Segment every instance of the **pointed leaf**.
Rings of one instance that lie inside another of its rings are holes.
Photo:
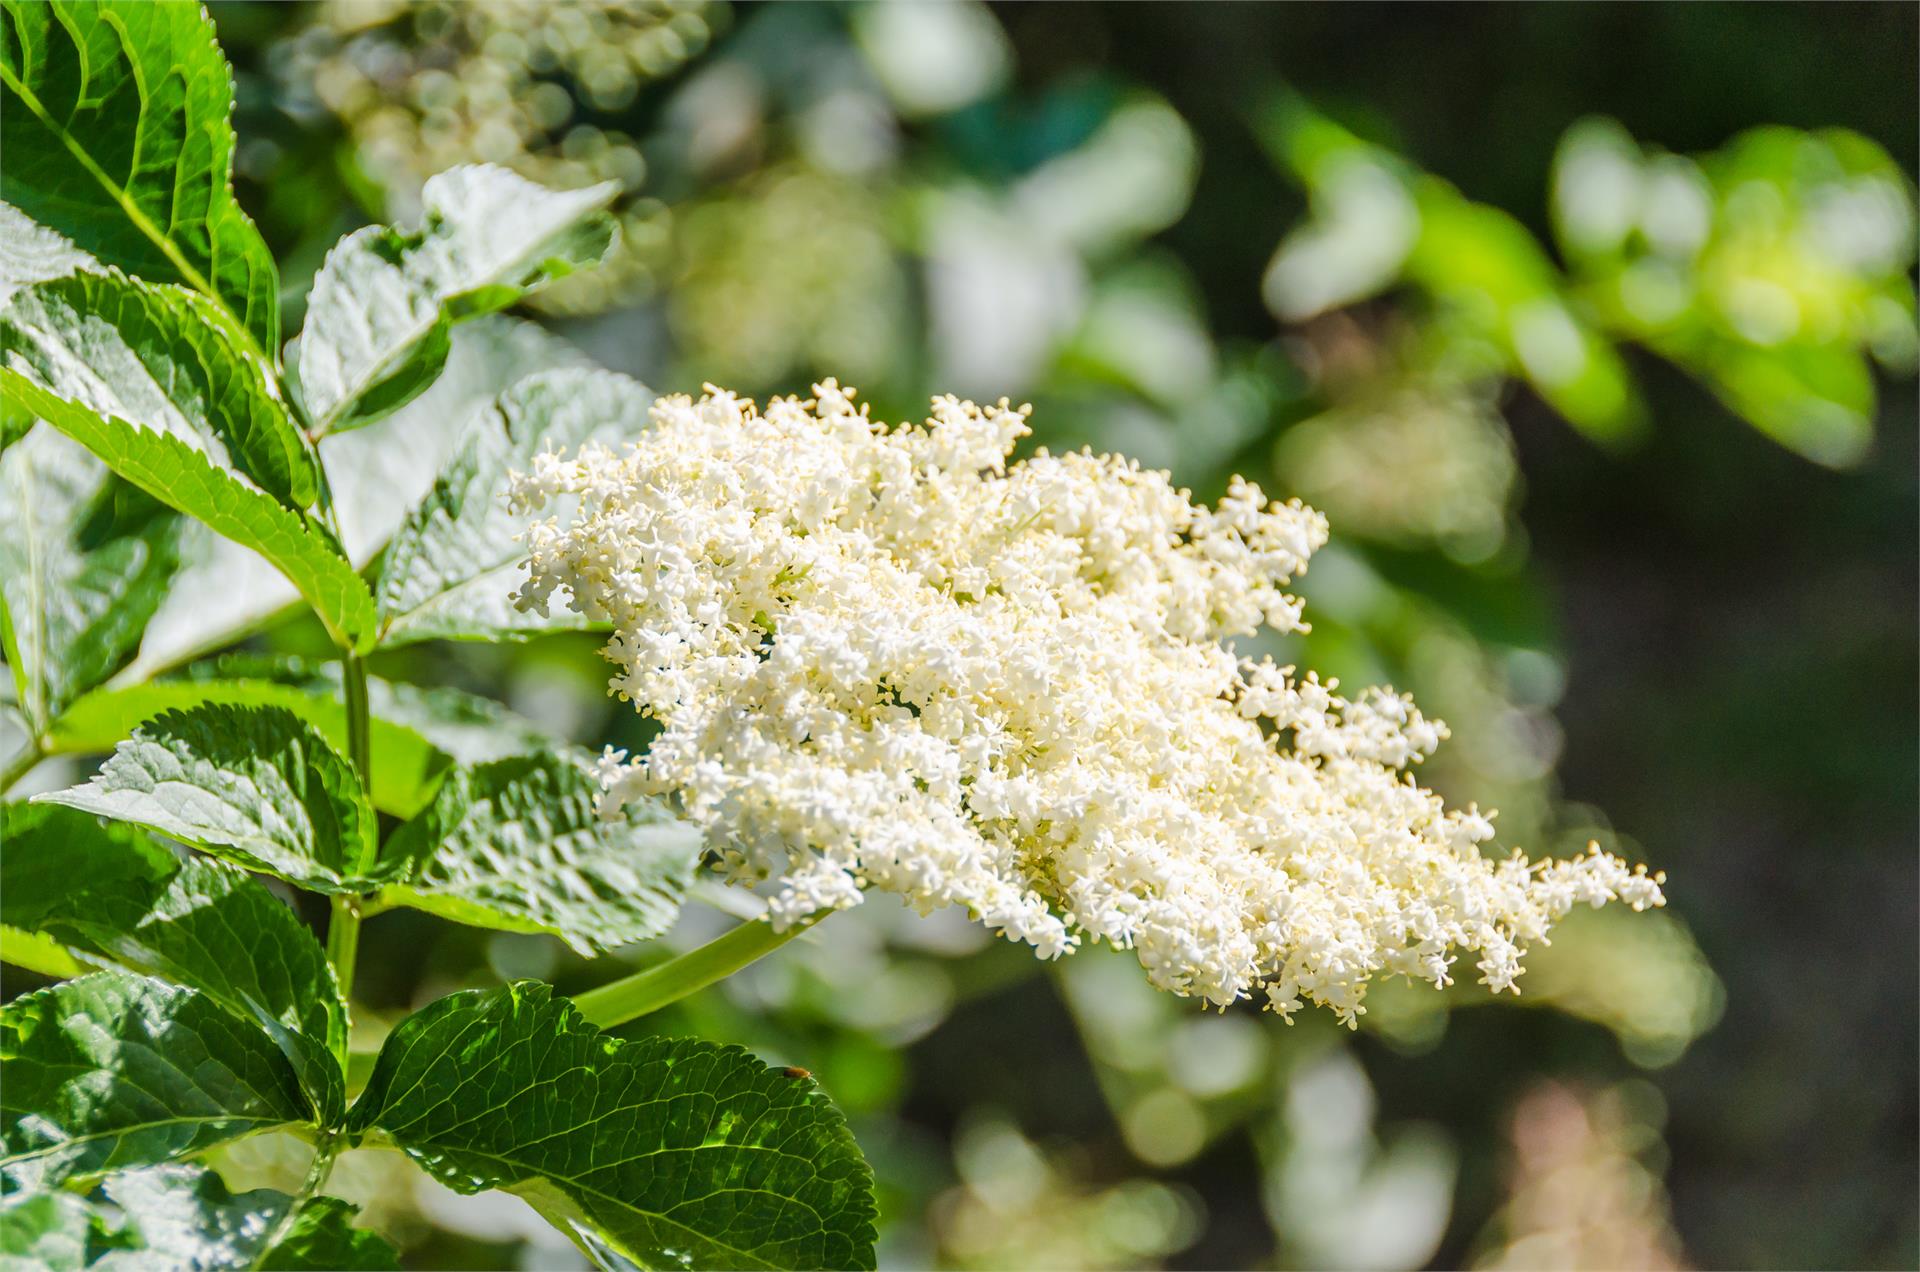
[[[472,635],[490,638],[505,631],[551,628],[549,620],[516,613],[506,598],[516,580],[513,563],[525,555],[519,538],[532,518],[510,511],[506,490],[510,473],[532,469],[534,456],[549,448],[570,450],[590,441],[612,442],[636,437],[647,427],[655,395],[633,379],[607,371],[563,370],[528,377],[501,394],[470,430],[466,441],[395,535],[382,570],[379,594],[385,641],[392,644],[429,636]]]
[[[232,468],[291,508],[312,505],[320,486],[318,459],[297,427],[269,367],[246,349],[239,329],[211,300],[184,288],[148,283],[109,271],[73,273],[15,290],[0,313],[0,350],[8,366],[54,394],[104,417],[122,417],[154,431],[173,435],[207,453],[219,466]]]
[[[166,713],[138,727],[88,784],[36,797],[36,803],[56,803],[143,826],[251,869],[269,872],[312,890],[337,894],[371,891],[375,881],[360,864],[374,860],[377,821],[349,765],[312,726],[285,709],[208,706]]]
[[[50,731],[46,748],[49,754],[109,752],[143,722],[165,712],[216,704],[240,707],[277,707],[288,711],[316,728],[337,753],[349,749],[347,715],[338,686],[329,682],[283,683],[262,679],[169,679],[94,691],[75,702]],[[449,752],[408,724],[382,711],[383,682],[372,682],[374,715],[370,730],[372,801],[376,808],[402,818],[411,817],[425,807],[450,763]],[[508,731],[495,742],[502,750],[525,749],[520,736]]]
[[[72,1177],[161,1162],[244,1134],[308,1118],[308,1107],[290,1063],[266,1035],[196,991],[116,970],[93,974],[24,996],[0,1009],[0,1175],[10,1187],[50,1187]]]
[[[279,345],[278,284],[271,253],[231,193],[230,174],[234,145],[232,76],[215,42],[211,21],[199,5],[59,0],[8,0],[0,17],[0,82],[7,91],[0,117],[0,148],[8,156],[0,177],[0,196],[110,265],[155,281],[181,283],[215,299],[245,326],[256,349],[270,352]]]
[[[404,882],[384,889],[382,900],[426,910],[470,925],[556,935],[585,955],[660,934],[675,918],[701,851],[701,832],[654,804],[633,805],[617,820],[603,820],[594,807],[600,785],[587,767],[572,758],[548,752],[455,769],[444,782],[430,808],[395,832],[386,851],[418,865]]]
[[[347,1005],[319,944],[287,906],[239,868],[207,859],[181,860],[129,827],[107,824],[68,808],[43,805],[0,805],[0,838],[6,842],[6,888],[0,895],[0,923],[49,934],[72,948],[201,990],[237,1015],[253,1019],[282,1047],[312,1098],[316,1120],[330,1125],[344,1106],[343,1078],[333,1055],[346,1052]]]
[[[359,643],[371,638],[372,602],[368,591],[327,529],[302,509],[318,493],[321,470],[257,358],[238,353],[209,303],[181,289],[145,285],[118,275],[77,274],[17,291],[0,314],[0,385],[9,412],[45,419],[151,495],[265,557],[305,595],[339,640]]]
[[[317,435],[368,425],[411,400],[431,383],[446,362],[452,324],[502,309],[539,284],[598,261],[611,243],[612,223],[603,210],[619,192],[616,182],[568,192],[550,191],[499,167],[460,166],[431,178],[423,188],[424,224],[415,235],[377,226],[357,231],[332,249],[315,282],[296,355],[301,390]]]
[[[80,445],[43,425],[0,455],[0,636],[15,682],[18,706],[36,737],[42,738],[67,704],[114,673],[134,653],[145,625],[159,605],[177,562],[179,518],[143,493],[115,478]]]
[[[583,1232],[628,1260],[652,1267],[813,1268],[873,1267],[875,1232],[871,1174],[840,1115],[812,1080],[769,1068],[741,1048],[678,1037],[624,1041],[602,1034],[542,984],[522,982],[501,990],[452,994],[404,1021],[388,1038],[349,1121],[352,1130],[382,1129],[439,1180],[461,1192],[512,1188],[578,1240]]]
[[[410,508],[429,488],[477,414],[499,393],[531,372],[586,363],[580,351],[532,323],[497,315],[457,328],[447,368],[431,389],[388,420],[385,427],[327,438],[325,460],[344,547],[354,564],[365,566],[388,541]],[[296,593],[276,569],[252,550],[189,525],[183,556],[187,562],[147,632],[133,670],[147,675],[233,641],[297,600]]]

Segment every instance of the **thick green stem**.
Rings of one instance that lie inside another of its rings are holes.
[[[370,712],[365,662],[357,655],[348,651],[343,660],[349,759],[364,792],[371,796]],[[358,948],[362,898],[336,895],[331,898],[326,951],[344,996],[351,1000]],[[379,846],[369,837],[355,865],[356,873],[364,875],[374,866]]]
[[[675,957],[667,962],[613,982],[573,998],[574,1003],[590,1023],[606,1029],[650,1013],[725,978],[795,938],[831,911],[823,911],[779,933],[768,922],[757,920],[745,922],[704,945]]]
[[[340,986],[342,995],[350,1001],[357,958],[361,917],[358,897],[335,895],[330,898],[330,908],[326,952]]]

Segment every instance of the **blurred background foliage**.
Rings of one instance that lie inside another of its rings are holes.
[[[240,192],[282,258],[288,323],[326,246],[360,222],[414,217],[422,180],[454,162],[496,161],[549,184],[623,183],[617,263],[543,293],[537,318],[573,350],[527,334],[511,352],[529,365],[585,355],[666,391],[800,392],[829,373],[859,386],[883,418],[918,417],[932,391],[1032,401],[1037,445],[1124,450],[1211,497],[1238,471],[1328,512],[1335,538],[1302,582],[1314,631],[1270,650],[1346,680],[1407,688],[1454,733],[1422,775],[1452,800],[1499,808],[1502,842],[1567,853],[1593,839],[1671,872],[1671,907],[1658,914],[1581,913],[1532,957],[1520,999],[1382,986],[1356,1032],[1157,996],[1127,957],[1093,949],[1049,967],[947,914],[925,921],[879,899],[640,1028],[706,1033],[812,1069],[852,1117],[883,1183],[883,1265],[969,1268],[1915,1266],[1916,1233],[1914,188],[1916,11],[1910,6],[1626,6],[726,5],[699,0],[319,0],[211,6],[239,78]],[[644,742],[640,722],[608,700],[591,637],[385,655],[381,675],[497,697],[535,729],[596,745]],[[503,1197],[457,1198],[387,1153],[355,1152],[334,1179],[425,1266],[569,1267],[578,1257]],[[575,991],[612,975],[543,938],[478,934],[397,911],[367,926],[361,994],[391,1014],[458,987],[538,975]],[[392,422],[430,474],[461,387]],[[243,1187],[290,1168],[271,1138],[234,1147],[222,1167]],[[690,910],[667,944],[691,945],[732,921],[722,895]],[[314,632],[286,623],[254,639],[256,653],[325,655]]]

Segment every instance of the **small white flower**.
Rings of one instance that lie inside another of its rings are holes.
[[[728,392],[659,400],[650,430],[622,453],[591,445],[572,458],[544,456],[513,487],[520,507],[577,495],[577,516],[533,525],[521,606],[544,611],[557,588],[577,611],[612,622],[613,689],[663,725],[646,755],[602,759],[607,813],[638,794],[673,793],[737,882],[777,879],[769,917],[778,927],[859,902],[867,887],[899,893],[924,912],[952,904],[1051,959],[1090,937],[1134,950],[1154,985],[1222,1005],[1259,992],[1283,1014],[1317,1002],[1352,1022],[1376,973],[1448,984],[1454,950],[1473,952],[1485,984],[1513,988],[1523,950],[1574,904],[1662,905],[1659,879],[1599,851],[1562,863],[1484,857],[1492,823],[1476,810],[1451,811],[1403,772],[1446,737],[1404,697],[1373,689],[1348,702],[1313,674],[1237,658],[1227,642],[1262,628],[1303,629],[1299,601],[1283,590],[1327,537],[1322,517],[1237,478],[1217,507],[1198,506],[1163,473],[1086,452],[1008,462],[1028,412],[939,398],[924,426],[886,428],[832,380],[760,412]]]

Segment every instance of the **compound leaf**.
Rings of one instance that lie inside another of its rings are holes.
[[[594,809],[599,785],[590,770],[569,756],[546,752],[454,769],[429,808],[395,832],[387,851],[417,865],[410,877],[383,890],[382,900],[421,909],[476,926],[556,935],[585,955],[660,934],[675,919],[701,850],[701,833],[656,805],[638,803],[616,820],[603,820]]]
[[[244,708],[213,704],[161,715],[136,728],[89,783],[35,798],[143,826],[254,870],[268,872],[315,891],[352,894],[372,890],[376,881],[362,866],[375,858],[376,819],[349,765],[308,722],[280,707]]]
[[[182,283],[214,299],[249,332],[253,346],[269,353],[279,345],[278,282],[270,251],[232,194],[230,175],[234,146],[232,77],[202,6],[98,0],[8,0],[0,14],[0,79],[8,99],[0,113],[0,149],[6,152],[0,196],[109,264],[154,281]]]
[[[610,1249],[640,1266],[724,1268],[871,1268],[875,1259],[872,1176],[842,1117],[812,1080],[768,1067],[743,1049],[690,1038],[617,1039],[600,1033],[542,983],[521,982],[499,990],[451,994],[402,1022],[386,1040],[363,1095],[348,1116],[351,1131],[382,1130],[440,1181],[464,1193],[499,1187],[518,1192],[582,1244]]]
[[[72,809],[49,805],[0,806],[0,836],[6,843],[6,889],[0,895],[0,923],[50,935],[66,946],[201,990],[238,1016],[252,1018],[282,1047],[313,1101],[315,1119],[326,1125],[336,1121],[344,1103],[343,1079],[334,1055],[346,1052],[347,1006],[321,947],[292,911],[246,873],[226,863],[205,859],[181,860],[125,825],[105,824]]]
[[[423,226],[413,235],[377,225],[354,232],[334,247],[316,278],[296,358],[301,391],[317,436],[370,424],[413,399],[430,385],[447,361],[453,324],[500,310],[545,281],[598,262],[612,242],[613,225],[603,210],[619,191],[615,182],[567,192],[550,191],[497,166],[473,165],[453,168],[430,179],[423,189]]]
[[[474,422],[463,445],[396,533],[383,566],[379,594],[384,642],[394,644],[433,637],[501,638],[557,628],[556,621],[515,611],[508,598],[514,579],[513,563],[525,554],[520,539],[530,518],[511,512],[506,494],[509,474],[532,468],[535,455],[548,448],[573,449],[586,442],[636,436],[648,423],[654,395],[638,382],[613,372],[569,369],[530,376],[508,389]]]
[[[145,625],[159,606],[177,562],[179,518],[142,492],[116,479],[86,449],[52,429],[40,426],[0,455],[0,640],[15,681],[18,704],[36,738],[43,739],[59,714],[78,695],[107,679],[134,653]]]
[[[291,1064],[264,1032],[228,1012],[199,991],[120,971],[102,971],[23,996],[0,1009],[0,1175],[10,1188],[52,1187],[69,1178],[161,1162],[252,1132],[309,1118],[308,1107]]]
[[[254,678],[170,679],[92,691],[75,702],[55,724],[46,741],[49,754],[110,751],[145,721],[163,713],[216,704],[238,707],[277,707],[288,711],[316,728],[336,752],[345,753],[349,746],[347,715],[338,687],[322,680],[301,684]],[[393,687],[371,681],[374,714],[370,722],[372,801],[376,809],[407,818],[424,808],[451,761],[447,749],[424,728],[414,728],[407,717],[381,710]],[[511,733],[496,745],[511,746],[517,739]]]

